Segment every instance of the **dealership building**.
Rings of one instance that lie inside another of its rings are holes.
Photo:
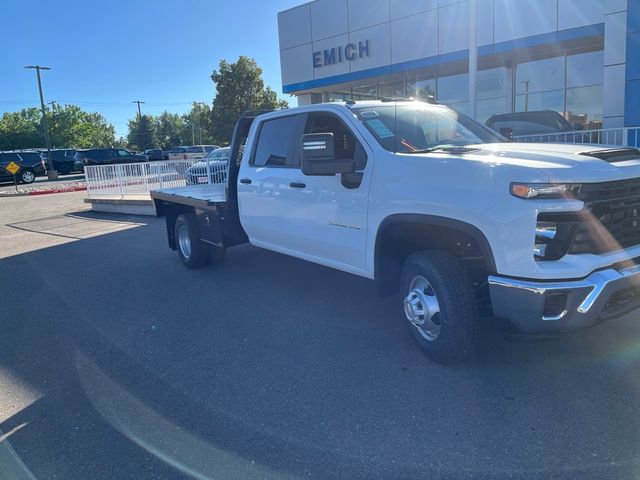
[[[297,96],[299,105],[332,101],[403,97],[435,96],[437,100],[483,122],[493,115],[514,112],[554,110],[580,129],[618,128],[640,125],[640,0],[316,0],[279,13],[279,37],[283,92]]]

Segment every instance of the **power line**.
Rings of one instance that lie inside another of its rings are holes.
[[[60,100],[59,103],[65,103],[81,105],[81,104],[88,105],[130,105],[131,102],[125,101],[117,101],[111,102],[97,101],[75,100]],[[211,103],[207,101],[190,101],[188,102],[140,102],[150,106],[168,106],[191,105],[194,103]],[[33,103],[31,102],[20,102],[23,103]],[[6,102],[0,102],[1,104]]]
[[[131,102],[119,102],[121,101],[113,102],[96,101],[74,100],[67,100],[63,99],[58,101],[59,104],[76,105],[113,106],[121,106],[130,105]],[[209,104],[209,101],[199,101],[184,102],[142,102],[149,106],[178,106],[191,105],[194,103],[200,103]],[[38,105],[39,101],[37,100],[0,100],[0,105]]]

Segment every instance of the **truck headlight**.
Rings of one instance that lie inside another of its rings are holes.
[[[568,214],[551,214],[543,213],[538,216],[538,220],[535,231],[535,239],[533,251],[534,258],[537,260],[557,260],[563,257],[569,250],[576,234],[578,223],[575,218]]]
[[[512,183],[510,187],[511,194],[519,198],[526,199],[572,198],[574,198],[579,193],[581,186],[580,184],[550,184],[528,183]]]

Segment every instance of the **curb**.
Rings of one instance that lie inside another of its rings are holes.
[[[67,193],[80,191],[84,191],[88,188],[85,186],[75,186],[77,187],[53,188],[45,190],[35,190],[23,192],[16,192],[5,194],[0,194],[0,198],[9,197],[32,196],[53,194],[62,193]]]

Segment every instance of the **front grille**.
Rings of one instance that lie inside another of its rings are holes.
[[[585,202],[585,209],[580,215],[581,221],[572,246],[569,252],[574,254],[585,253],[603,253],[622,249],[640,244],[640,178],[593,184],[583,184],[577,198]]]

